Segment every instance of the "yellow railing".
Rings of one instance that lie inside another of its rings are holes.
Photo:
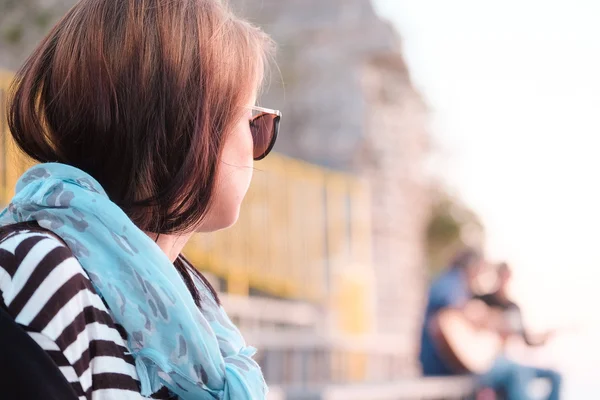
[[[332,289],[329,282],[334,271],[361,260],[363,265],[368,265],[369,252],[365,247],[370,245],[364,238],[365,224],[351,227],[350,220],[360,221],[364,205],[363,198],[354,194],[364,192],[364,186],[356,180],[327,171],[302,162],[274,154],[263,162],[257,163],[252,185],[246,198],[237,224],[230,229],[212,234],[194,236],[186,249],[187,255],[198,265],[227,280],[229,291],[236,294],[247,294],[250,288],[283,297],[319,300]]]
[[[331,300],[344,310],[339,317],[339,324],[349,331],[362,331],[368,324],[368,312],[366,307],[369,283],[362,281],[370,264],[370,205],[365,184],[357,179],[279,155],[273,155],[255,165],[256,169],[251,187],[245,200],[238,223],[233,228],[215,233],[195,235],[185,249],[188,258],[201,269],[209,271],[226,281],[228,292],[245,295],[252,289],[279,297],[300,299],[320,302]],[[0,117],[0,196],[5,205],[9,201],[17,178],[28,165],[26,159],[18,154],[8,132],[4,111]],[[0,71],[0,110],[6,110],[6,89],[11,75]],[[354,307],[342,306],[340,302],[357,305]]]

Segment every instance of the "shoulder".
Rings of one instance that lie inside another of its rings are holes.
[[[49,254],[60,253],[73,255],[63,241],[51,232],[41,228],[25,227],[21,228],[17,227],[11,229],[10,227],[0,228],[4,232],[0,240],[0,260],[2,267],[13,274],[18,267],[20,267],[30,253],[33,253],[40,256],[40,261]],[[27,263],[31,263],[30,259]]]
[[[15,228],[7,227],[0,228],[3,232],[2,238],[0,240],[0,248],[4,252],[8,252],[14,254],[18,252],[19,254],[24,255],[30,251],[34,245],[43,240],[47,240],[52,242],[56,245],[65,245],[60,239],[50,232],[40,228],[19,227],[15,225]]]
[[[12,232],[3,238],[0,242],[0,291],[4,302],[13,316],[28,319],[23,313],[30,316],[50,301],[54,304],[67,302],[70,295],[76,295],[79,290],[91,289],[91,283],[85,272],[70,250],[60,239],[49,232],[38,230],[25,229]]]
[[[81,274],[85,277],[84,271],[73,255],[69,248],[57,237],[51,233],[42,230],[23,229],[13,231],[6,235],[0,241],[0,289],[5,299],[20,295],[23,290],[30,289],[34,286],[42,283],[50,277],[54,278],[69,271],[74,275]]]
[[[433,292],[439,290],[439,288],[447,284],[447,283],[449,276],[449,272],[447,272],[449,271],[443,272],[434,278],[431,282],[430,287],[430,291]]]
[[[439,276],[439,277],[432,286],[432,290],[440,292],[455,291],[460,290],[466,288],[466,283],[461,271],[451,270],[446,272]]]
[[[50,232],[39,229],[26,229],[12,232],[0,241],[0,294],[8,312],[17,322],[32,331],[42,333],[59,344],[62,340],[67,344],[79,339],[79,334],[91,323],[99,324],[96,331],[102,332],[106,339],[122,344],[123,335],[117,333],[115,325],[105,305],[96,292],[88,276],[82,266],[62,240]]]
[[[102,399],[116,398],[139,399],[139,383],[134,361],[127,347],[127,334],[122,327],[115,323],[109,310],[95,290],[86,272],[65,243],[52,233],[41,229],[23,229],[12,232],[0,241],[0,291],[6,307],[16,322],[23,326],[42,348],[51,354],[58,366],[62,362],[72,367],[73,373],[66,376],[80,396]],[[168,390],[161,390],[152,398],[170,398]]]
[[[127,399],[139,392],[137,377],[133,361],[126,347],[126,335],[114,322],[107,308],[95,291],[85,271],[67,246],[56,236],[40,229],[25,229],[11,232],[0,241],[0,274],[5,273],[0,280],[0,289],[7,311],[51,357],[56,364],[71,371],[65,375],[78,395],[90,398],[92,391],[95,397],[106,398],[105,394],[125,394]]]
[[[429,293],[429,302],[433,308],[457,307],[462,305],[467,302],[469,298],[468,289],[460,274],[455,271],[449,271],[441,275],[432,286]]]

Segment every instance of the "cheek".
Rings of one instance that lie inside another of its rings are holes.
[[[253,142],[248,122],[244,123],[238,124],[235,131],[231,133],[225,144],[222,155],[222,162],[242,170],[245,169],[251,169],[253,166]]]
[[[241,191],[241,197],[243,198],[248,190],[253,173],[253,142],[249,126],[247,123],[241,127],[235,138],[235,143],[231,146],[236,148],[237,162],[233,164],[237,171],[235,172],[236,178],[236,185],[240,186],[236,190],[239,194]]]
[[[203,223],[198,227],[198,231],[208,232],[226,228],[234,224],[237,220],[242,202],[249,188],[253,172],[253,143],[248,122],[239,124],[226,140],[222,153],[218,169],[216,186],[213,195],[213,205],[209,211]]]
[[[253,141],[251,132],[248,121],[245,121],[239,125],[237,131],[234,135],[238,144],[240,152],[240,157],[243,157],[249,165],[247,166],[253,166]]]

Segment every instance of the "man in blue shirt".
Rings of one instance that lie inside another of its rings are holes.
[[[484,259],[481,253],[473,249],[468,248],[460,252],[454,259],[449,268],[438,277],[432,284],[429,291],[428,300],[422,330],[419,359],[422,365],[423,375],[428,376],[443,376],[456,375],[441,357],[431,333],[430,326],[437,313],[443,309],[452,308],[462,309],[472,297],[471,287],[484,264]]]

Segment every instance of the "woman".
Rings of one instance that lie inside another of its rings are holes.
[[[234,224],[251,179],[253,162],[266,156],[274,145],[280,113],[253,107],[273,43],[263,32],[231,14],[218,0],[82,0],[51,30],[16,76],[9,112],[9,128],[20,149],[41,164],[27,171],[18,182],[16,196],[0,217],[4,232],[0,247],[0,291],[6,310],[54,360],[80,397],[99,399],[152,397],[194,399],[263,399],[267,390],[259,366],[252,360],[253,352],[227,317],[210,285],[179,254],[192,233],[216,231]]]

